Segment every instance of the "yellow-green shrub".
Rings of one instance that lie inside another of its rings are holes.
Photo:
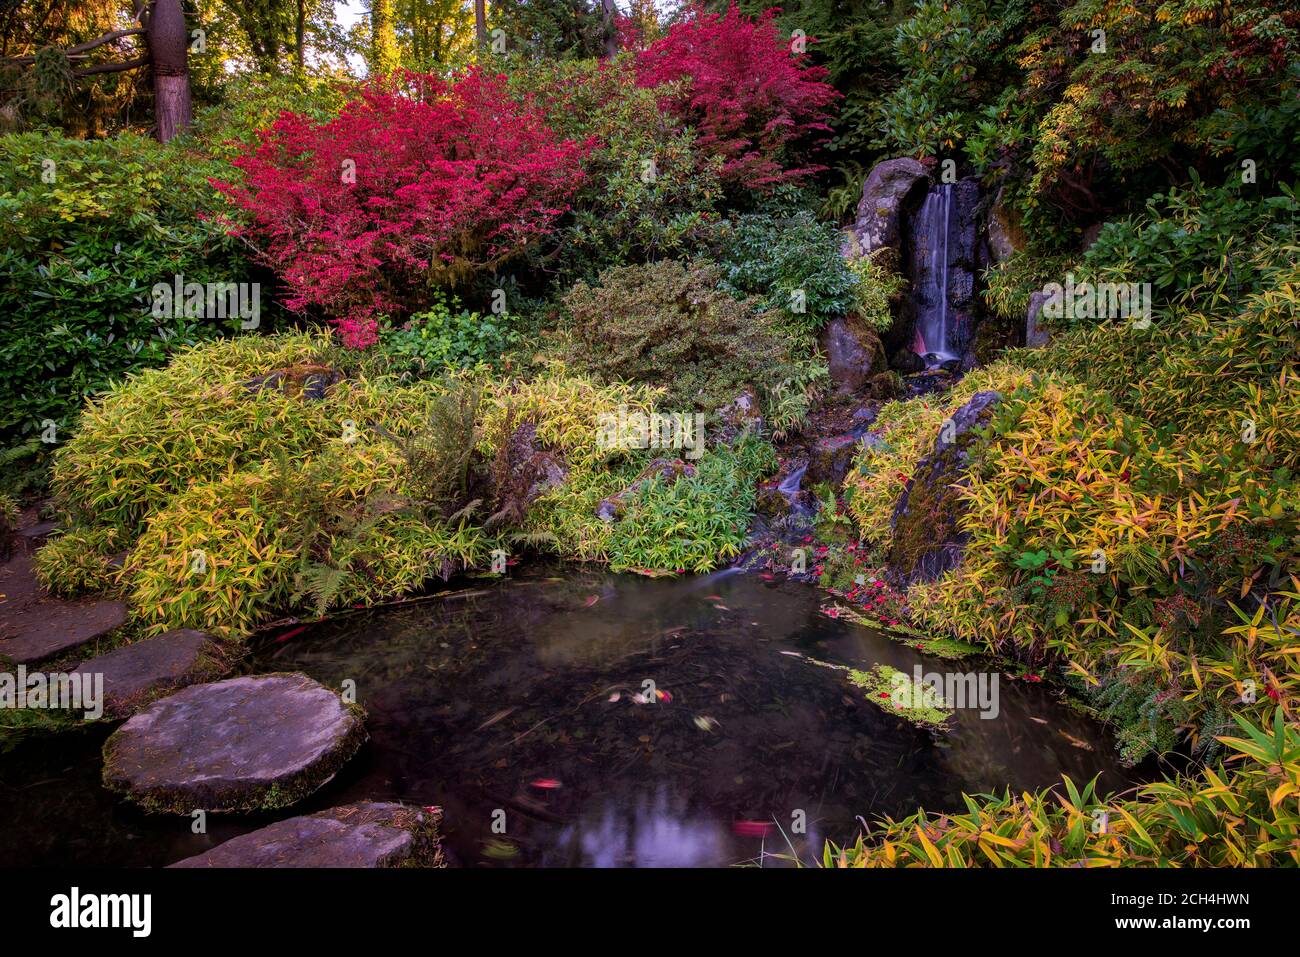
[[[53,594],[67,598],[89,593],[103,592],[113,588],[117,580],[118,571],[109,565],[109,558],[120,549],[120,534],[113,527],[98,527],[94,528],[74,527],[55,536],[42,547],[33,558],[33,569],[40,584]]]
[[[1279,708],[1258,723],[1239,717],[1237,734],[1221,738],[1234,757],[1233,767],[1206,771],[1203,779],[1180,778],[1142,786],[1133,798],[1098,797],[1093,781],[1080,790],[1068,777],[1057,787],[1033,793],[964,796],[966,811],[943,814],[921,812],[901,820],[886,820],[851,848],[826,847],[824,864],[841,867],[941,867],[1156,866],[1271,867],[1300,863],[1300,730]]]
[[[887,543],[890,532],[890,519],[895,503],[919,460],[933,445],[943,422],[977,392],[991,389],[1005,393],[1029,381],[1032,375],[1008,360],[971,372],[948,393],[940,397],[931,396],[889,402],[879,412],[873,427],[882,441],[875,445],[864,445],[844,483],[849,491],[848,508],[865,539],[878,543]]]

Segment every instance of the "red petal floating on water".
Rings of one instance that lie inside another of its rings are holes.
[[[302,632],[306,629],[305,625],[298,627],[279,636],[275,640],[277,643],[286,641],[290,638]]]
[[[659,699],[670,703],[673,699],[671,693],[663,690],[656,690],[656,694]]]
[[[535,788],[548,790],[561,787],[561,782],[554,779],[538,779],[531,782],[531,786]]]
[[[592,595],[587,598],[584,603],[584,607],[588,608],[591,607],[601,599],[596,595]]]
[[[733,822],[732,829],[734,833],[740,836],[755,837],[763,837],[771,833],[774,829],[772,822],[743,820]]]
[[[721,601],[721,595],[708,595],[704,596],[706,600]]]

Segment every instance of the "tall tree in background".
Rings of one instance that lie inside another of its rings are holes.
[[[474,4],[476,35],[477,43],[480,54],[486,51],[487,45],[486,4],[485,0],[474,0]]]
[[[166,142],[190,126],[193,118],[188,65],[188,50],[190,41],[180,0],[155,0],[147,12],[142,8],[138,15],[146,31],[155,96],[155,111],[159,141]]]
[[[378,75],[386,75],[401,67],[397,42],[394,9],[394,0],[371,0],[370,7],[371,31],[371,48],[369,64],[372,73]]]
[[[148,66],[152,78],[157,137],[165,143],[192,123],[192,106],[188,60],[190,39],[181,0],[139,0],[130,15],[140,26],[133,26],[121,12],[100,5],[95,12],[108,15],[100,22],[112,28],[96,37],[64,47],[37,39],[55,17],[62,30],[79,21],[70,4],[49,2],[25,22],[9,16],[3,26],[4,46],[9,49],[15,23],[30,30],[24,44],[33,51],[4,59],[3,68],[20,74],[19,95],[13,102],[68,101],[81,81],[89,77],[124,73]],[[143,36],[145,49],[130,59],[98,60],[103,52],[127,56],[121,45],[122,41]],[[67,37],[66,32],[55,32],[54,37]]]
[[[618,11],[615,0],[602,0],[604,41],[604,53],[607,58],[612,58],[617,54],[619,45],[616,22],[618,15]]]
[[[419,72],[431,72],[441,65],[457,65],[463,62],[474,48],[474,16],[470,5],[463,0],[396,0],[395,9],[397,29],[397,41],[403,65]]]

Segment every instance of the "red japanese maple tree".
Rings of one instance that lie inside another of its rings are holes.
[[[551,231],[581,181],[583,145],[558,138],[529,101],[509,97],[504,77],[475,69],[451,79],[412,73],[366,83],[336,117],[322,123],[287,111],[233,164],[244,172],[243,183],[213,183],[248,215],[234,230],[249,239],[265,262],[278,271],[291,292],[285,305],[297,311],[315,305],[335,320],[346,343],[363,348],[375,340],[378,314],[401,315],[418,305],[429,286],[454,283],[494,267]]]
[[[771,8],[754,20],[741,14],[734,2],[724,15],[697,9],[637,55],[638,83],[647,87],[688,79],[664,99],[663,105],[698,130],[701,150],[724,157],[723,179],[734,186],[760,190],[806,175],[822,167],[807,165],[785,169],[790,145],[812,133],[829,131],[827,109],[840,95],[825,81],[826,69],[806,64],[806,54],[794,52],[793,44],[781,37],[773,21],[778,11]]]

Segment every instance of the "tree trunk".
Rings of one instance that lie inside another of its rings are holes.
[[[485,0],[474,0],[475,20],[477,42],[480,53],[486,51],[487,47],[486,5]]]
[[[298,0],[297,4],[295,37],[296,41],[295,60],[298,73],[304,73],[305,54],[304,50],[305,44],[306,0]]]
[[[146,37],[150,53],[153,78],[158,139],[165,143],[188,128],[192,121],[192,108],[188,66],[188,39],[181,0],[155,0],[146,25]]]
[[[400,65],[395,28],[395,12],[393,0],[371,0],[370,13],[371,19],[372,39],[371,72],[376,75],[385,76],[397,70]]]
[[[602,0],[604,23],[604,49],[606,58],[613,58],[618,52],[618,40],[615,19],[617,15],[617,8],[614,0]]]

